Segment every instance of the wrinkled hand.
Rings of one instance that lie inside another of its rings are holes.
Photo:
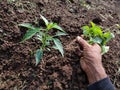
[[[86,41],[80,37],[78,35],[77,40],[77,42],[82,46],[83,50],[83,56],[80,61],[81,66],[83,70],[84,70],[88,77],[89,83],[91,84],[104,78],[107,77],[107,74],[106,74],[104,69],[102,65],[102,59],[101,61],[102,56],[101,53],[101,49],[99,45],[97,44],[91,45],[86,42],[88,41]]]

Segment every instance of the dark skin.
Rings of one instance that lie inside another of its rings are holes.
[[[83,50],[83,56],[80,61],[81,66],[83,70],[84,70],[87,75],[89,82],[89,84],[92,84],[107,77],[107,75],[104,68],[103,69],[102,60],[101,49],[99,45],[97,44],[95,44],[91,45],[87,43],[88,42],[83,39],[83,37],[82,39],[79,35],[76,39],[77,42],[82,46]]]

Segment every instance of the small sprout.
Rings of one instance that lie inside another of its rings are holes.
[[[113,37],[114,39],[114,34],[110,32],[106,32],[104,33],[101,28],[92,22],[90,22],[91,26],[92,27],[86,26],[84,26],[82,27],[83,33],[84,36],[90,40],[87,41],[91,44],[97,43],[98,44],[101,46],[102,50],[101,54],[103,55],[104,54],[108,52],[109,50],[109,46],[106,46],[107,42],[109,42]]]
[[[41,27],[35,27],[32,25],[28,23],[25,23],[19,24],[19,26],[27,28],[28,30],[24,36],[21,42],[23,42],[33,37],[34,36],[36,36],[36,40],[37,38],[42,44],[39,49],[36,50],[35,59],[36,57],[36,65],[38,65],[44,54],[45,49],[46,50],[50,51],[51,49],[49,48],[53,48],[56,49],[60,52],[62,56],[64,56],[64,52],[63,47],[60,40],[56,37],[61,36],[67,35],[67,34],[60,26],[59,27],[57,23],[49,22],[48,21],[44,16],[40,15],[44,22],[46,26],[44,29],[41,25]],[[49,31],[52,29],[54,29],[59,30],[53,35],[49,35]],[[51,46],[51,43],[52,42],[56,45]]]

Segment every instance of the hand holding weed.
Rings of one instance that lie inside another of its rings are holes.
[[[83,70],[84,70],[88,77],[89,83],[91,84],[104,78],[107,77],[107,76],[104,69],[102,65],[102,62],[101,57],[102,57],[101,53],[101,49],[99,45],[97,44],[95,44],[91,45],[86,42],[88,41],[86,41],[80,37],[78,35],[77,40],[77,42],[82,46],[83,50],[83,56],[80,61],[81,66]]]

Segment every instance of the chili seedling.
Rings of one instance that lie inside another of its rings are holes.
[[[24,36],[22,40],[22,42],[23,42],[33,37],[34,35],[41,43],[41,44],[40,48],[36,50],[35,56],[36,60],[36,65],[38,65],[42,58],[45,50],[49,50],[50,52],[51,48],[53,48],[59,50],[59,52],[60,52],[62,56],[64,56],[64,52],[63,47],[61,42],[58,38],[59,36],[63,36],[68,34],[59,26],[58,25],[57,23],[49,22],[44,16],[40,15],[45,24],[45,28],[41,27],[43,26],[39,27],[35,27],[32,25],[28,23],[25,23],[19,24],[19,26],[27,28],[28,30]],[[51,30],[54,29],[58,31],[53,35],[48,34],[50,33],[49,31]],[[51,43],[52,42],[54,43],[53,47]]]

